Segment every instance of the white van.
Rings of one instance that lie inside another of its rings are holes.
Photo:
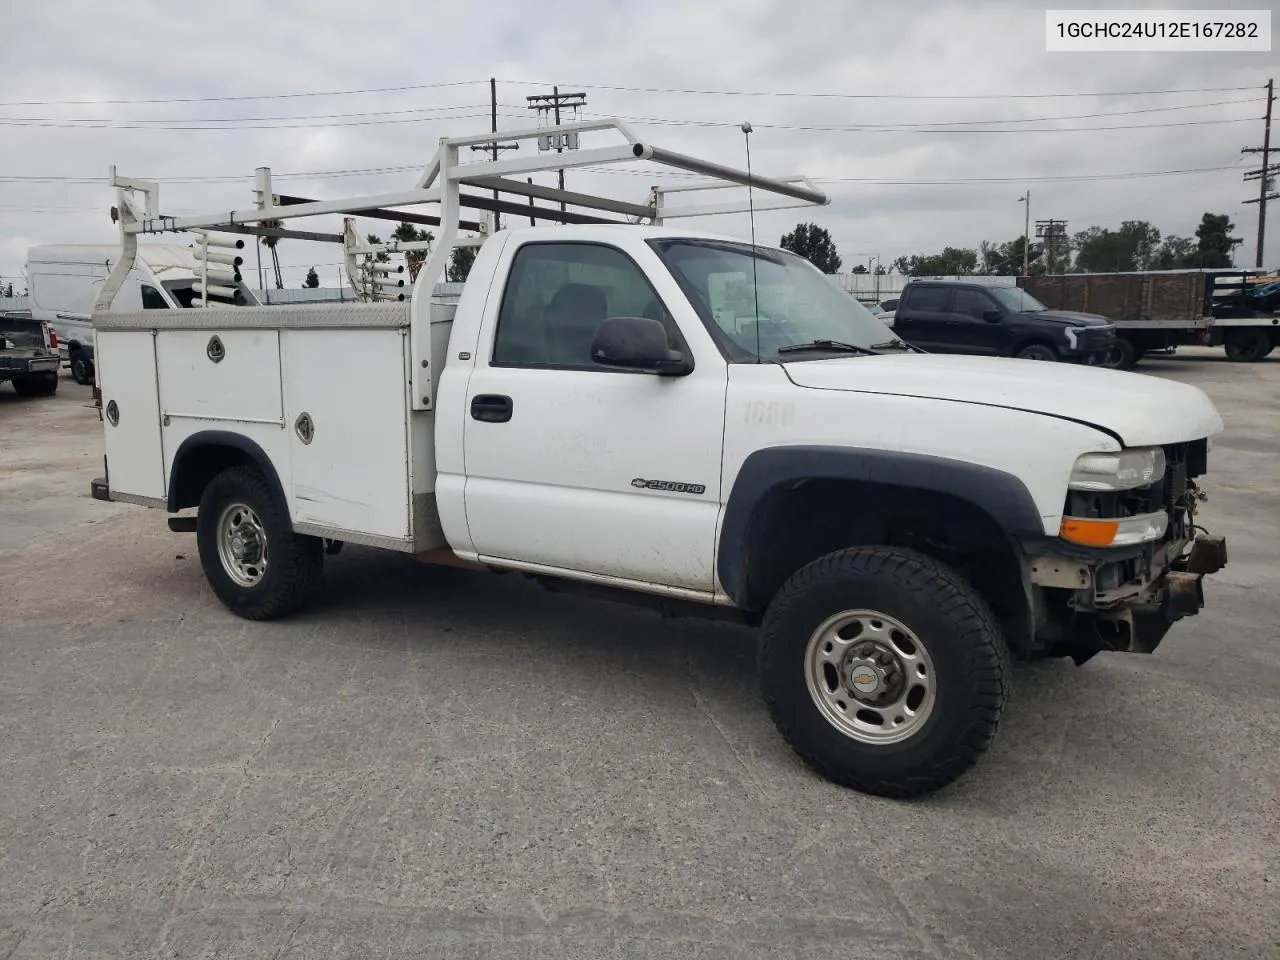
[[[61,357],[70,362],[73,376],[80,383],[90,383],[93,377],[94,341],[91,314],[94,301],[118,254],[119,245],[75,244],[54,244],[29,247],[26,269],[32,317],[47,322],[57,335]],[[196,249],[180,244],[139,244],[136,263],[116,297],[120,309],[179,309],[191,307],[200,270]],[[237,283],[239,305],[260,305],[251,290],[242,283]]]

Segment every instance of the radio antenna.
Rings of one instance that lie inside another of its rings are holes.
[[[761,363],[760,309],[758,299],[758,255],[755,232],[752,175],[749,138],[752,131],[751,123],[745,121],[741,124],[746,150],[746,161],[748,177],[748,190],[750,229],[752,249],[752,270],[754,323],[755,329],[757,352],[757,363]]]

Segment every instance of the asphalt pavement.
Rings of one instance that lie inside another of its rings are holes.
[[[1101,655],[1079,669],[1065,660],[1018,667],[1015,696],[995,743],[976,768],[944,792],[902,803],[841,790],[807,771],[773,729],[756,688],[752,631],[547,593],[521,578],[424,567],[394,554],[350,547],[328,563],[322,601],[290,621],[250,624],[223,610],[203,582],[192,535],[169,533],[162,513],[89,499],[89,479],[101,473],[102,430],[86,389],[65,378],[56,399],[22,401],[0,385],[0,960],[89,957],[366,958],[381,957],[924,958],[1280,958],[1280,457],[1280,354],[1247,366],[1194,350],[1143,362],[1140,372],[1198,384],[1218,403],[1228,429],[1213,445],[1201,523],[1228,536],[1229,566],[1206,582],[1207,609],[1176,626],[1154,656]]]

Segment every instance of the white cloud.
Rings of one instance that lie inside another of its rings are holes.
[[[1239,175],[1257,160],[1239,152],[1261,140],[1261,121],[1163,127],[1166,123],[1258,117],[1271,54],[1046,54],[1042,7],[1016,2],[867,2],[755,0],[592,4],[577,2],[434,4],[404,16],[336,2],[219,3],[216,34],[203,34],[199,17],[169,3],[135,0],[127,16],[111,5],[68,0],[11,9],[3,26],[4,101],[208,98],[397,87],[465,81],[467,85],[338,96],[158,103],[0,105],[0,118],[31,118],[64,126],[0,125],[0,176],[103,177],[109,164],[138,177],[243,175],[238,182],[164,185],[167,212],[248,206],[253,168],[266,163],[279,173],[424,164],[443,135],[474,132],[487,126],[488,76],[498,76],[501,127],[530,123],[524,97],[550,83],[587,85],[590,114],[728,123],[713,127],[636,121],[637,129],[657,143],[740,166],[744,159],[740,120],[753,121],[752,158],[758,172],[888,180],[1008,177],[1008,182],[919,184],[830,183],[833,204],[817,211],[765,213],[757,221],[760,238],[774,241],[802,215],[829,227],[848,261],[1008,239],[1021,232],[1020,193],[1031,188],[1033,217],[1067,219],[1071,230],[1133,218],[1149,219],[1166,232],[1190,234],[1203,211],[1229,212],[1246,241],[1238,261],[1251,263],[1257,205],[1242,205],[1255,191]],[[115,199],[104,184],[0,181],[0,276],[18,275],[31,243],[113,238],[107,211]],[[1003,128],[1035,128],[1026,118],[1105,113],[1253,98],[1250,103],[1060,121],[1062,128],[1162,124],[1147,130],[975,133],[942,129],[831,131],[780,129],[789,126],[956,124],[999,119]],[[299,118],[263,122],[294,128],[201,130],[88,129],[69,120],[143,121],[257,117]],[[413,173],[288,181],[289,191],[325,197],[393,189],[412,182]],[[901,99],[1053,92],[1140,91],[1248,86],[1239,92],[1031,99]],[[651,177],[570,172],[570,184],[641,199]],[[297,286],[310,263],[337,262],[337,250],[284,242],[287,284]],[[1039,181],[1028,178],[1199,168],[1234,169],[1145,180]],[[703,95],[620,90],[609,87],[831,93],[860,98]],[[1151,7],[1232,8],[1230,3],[1163,1]],[[745,233],[745,216],[705,224],[712,229]],[[1269,261],[1280,261],[1280,226],[1271,231]]]

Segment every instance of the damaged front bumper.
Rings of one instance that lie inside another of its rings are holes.
[[[1194,540],[1188,553],[1170,564],[1169,568],[1150,582],[1139,596],[1112,609],[1103,607],[1095,611],[1092,625],[1093,640],[1100,641],[1101,649],[1124,652],[1153,653],[1172,625],[1185,617],[1197,615],[1204,606],[1203,577],[1221,570],[1227,562],[1226,537],[1202,536]]]
[[[1174,623],[1186,617],[1197,615],[1204,606],[1203,577],[1220,571],[1227,563],[1226,538],[1202,535],[1188,542],[1167,545],[1162,564],[1143,577],[1132,579],[1108,589],[1098,589],[1099,572],[1106,564],[1090,557],[1041,555],[1030,563],[1030,578],[1036,602],[1034,641],[1039,651],[1069,655],[1079,664],[1101,651],[1153,653]]]

